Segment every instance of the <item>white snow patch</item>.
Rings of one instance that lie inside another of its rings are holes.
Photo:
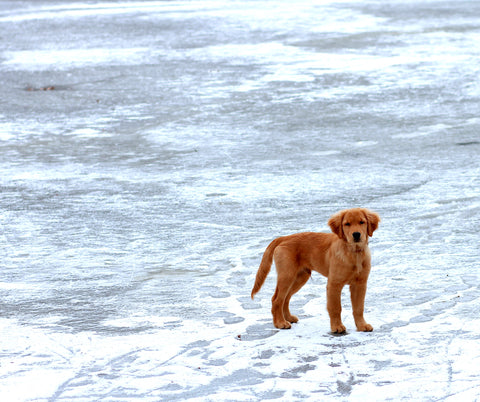
[[[33,71],[52,70],[50,69],[61,70],[91,65],[102,65],[116,63],[131,65],[136,65],[148,59],[150,50],[147,48],[93,48],[91,49],[66,49],[62,50],[58,49],[36,50],[8,51],[3,54],[5,59],[2,64],[5,66],[11,66],[17,69],[23,69]]]

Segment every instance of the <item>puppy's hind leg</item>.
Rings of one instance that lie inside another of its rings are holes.
[[[272,298],[272,308],[273,322],[275,327],[281,329],[287,329],[291,328],[291,325],[284,315],[285,307],[284,307],[287,302],[287,312],[288,310],[288,305],[290,298],[288,296],[295,280],[295,266],[289,261],[288,254],[282,253],[279,246],[276,251],[275,259],[275,263],[277,270],[277,284],[275,292]]]
[[[295,279],[293,284],[289,291],[285,300],[283,310],[285,319],[290,323],[294,323],[298,322],[298,317],[290,313],[289,307],[289,303],[292,296],[299,291],[310,278],[311,276],[311,270],[301,270]]]
[[[272,298],[272,310],[273,322],[275,327],[281,329],[291,329],[291,324],[284,318],[284,305],[289,288],[292,285],[289,286],[284,283],[278,283],[274,294]]]

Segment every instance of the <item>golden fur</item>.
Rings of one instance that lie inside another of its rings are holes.
[[[362,331],[372,331],[373,327],[365,321],[363,315],[367,282],[371,266],[370,262],[371,258],[368,246],[368,239],[377,228],[380,221],[379,215],[361,207],[342,211],[332,216],[328,222],[333,233],[319,233],[309,232],[280,237],[272,241],[266,249],[259,267],[251,294],[252,299],[262,286],[271,268],[273,259],[277,270],[277,284],[275,292],[272,298],[272,308],[273,322],[276,328],[286,329],[290,328],[292,323],[296,323],[299,319],[290,313],[289,304],[291,297],[307,282],[311,275],[311,271],[316,271],[327,277],[327,308],[330,318],[331,332],[338,333],[346,332],[346,328],[341,321],[341,293],[344,286],[348,284],[350,288],[353,314],[357,330]]]

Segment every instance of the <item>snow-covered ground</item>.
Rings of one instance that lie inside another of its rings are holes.
[[[0,396],[4,401],[315,400],[374,400],[471,401],[480,399],[480,245],[480,1],[359,1],[77,1],[0,1]],[[254,301],[249,295],[263,250],[274,237],[301,231],[328,231],[327,220],[335,211],[354,206],[368,207],[381,215],[383,221],[371,241],[373,265],[366,302],[366,318],[375,327],[372,333],[355,332],[347,288],[343,298],[346,336],[332,336],[325,306],[325,279],[317,274],[292,300],[292,309],[301,319],[291,330],[279,331],[271,324],[270,301],[275,285],[274,269]]]

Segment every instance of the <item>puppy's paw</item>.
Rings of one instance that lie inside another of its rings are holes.
[[[344,333],[346,332],[346,328],[341,322],[340,324],[332,325],[331,327],[332,333]]]
[[[297,316],[293,315],[289,315],[288,317],[285,317],[288,322],[293,323],[297,323],[299,320]]]
[[[291,326],[290,322],[286,321],[283,321],[279,322],[274,322],[274,326],[277,328],[282,329],[290,329],[291,327]]]
[[[373,331],[373,329],[372,325],[366,323],[357,327],[358,331],[369,332]]]

